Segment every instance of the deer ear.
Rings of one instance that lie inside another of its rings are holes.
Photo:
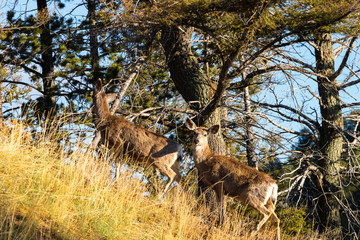
[[[196,125],[190,118],[186,117],[185,124],[186,127],[190,130],[194,130],[198,127]]]
[[[103,90],[103,87],[101,79],[100,78],[96,80],[94,84],[94,88],[95,92],[99,92]]]
[[[214,134],[216,134],[217,133],[220,127],[219,125],[215,125],[211,127],[207,130],[211,133]]]

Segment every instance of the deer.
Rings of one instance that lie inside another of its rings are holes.
[[[162,194],[159,194],[159,198],[163,197],[173,182],[174,181],[180,184],[181,177],[179,169],[179,165],[183,155],[182,148],[176,141],[157,134],[139,125],[135,124],[121,116],[111,115],[108,101],[113,99],[114,94],[107,94],[105,93],[101,79],[97,79],[94,84],[94,108],[96,123],[96,129],[100,132],[101,138],[101,142],[111,151],[117,156],[126,155],[135,162],[148,166],[152,166],[159,170],[164,175],[168,177],[168,180]]]
[[[275,207],[277,199],[277,193],[278,187],[276,182],[268,175],[240,162],[234,158],[228,156],[215,154],[210,149],[207,137],[210,134],[215,134],[219,131],[220,125],[215,125],[209,128],[202,127],[198,127],[188,116],[185,121],[185,126],[194,133],[192,142],[193,160],[198,171],[199,177],[207,186],[212,188],[215,192],[220,224],[224,223],[224,216],[225,212],[224,203],[224,194],[229,196],[252,207],[263,215],[262,219],[257,225],[254,230],[257,232],[270,218],[277,228],[276,237],[280,240],[280,229],[279,225],[280,221],[275,212]]]

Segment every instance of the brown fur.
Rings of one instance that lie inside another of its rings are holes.
[[[101,80],[97,80],[95,84],[94,92],[95,98],[95,109],[97,130],[99,130],[101,134],[101,141],[113,152],[118,156],[126,153],[129,156],[135,161],[154,166],[163,174],[167,176],[169,180],[163,192],[164,195],[174,180],[178,182],[180,181],[181,177],[179,170],[179,162],[181,159],[182,151],[181,147],[177,142],[154,133],[119,116],[114,116],[110,114],[108,102],[108,98],[103,89]],[[113,97],[113,95],[108,96]]]
[[[255,230],[259,230],[266,221],[270,218],[277,225],[277,238],[280,239],[280,235],[279,220],[274,212],[277,198],[277,184],[270,176],[266,174],[239,162],[235,159],[224,155],[219,155],[212,153],[209,147],[207,137],[208,134],[215,134],[218,130],[220,126],[216,125],[208,129],[201,127],[197,127],[195,123],[187,117],[186,119],[185,126],[194,132],[193,145],[193,154],[195,165],[198,170],[200,179],[215,190],[217,198],[221,224],[224,220],[224,208],[223,199],[225,194],[249,205],[260,212],[264,217],[257,226]]]

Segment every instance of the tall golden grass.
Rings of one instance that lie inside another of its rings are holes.
[[[229,210],[226,222],[221,226],[216,226],[216,217],[210,217],[209,210],[206,206],[199,204],[189,181],[189,189],[180,191],[176,186],[167,194],[164,200],[160,201],[155,197],[145,195],[146,185],[142,180],[133,176],[133,172],[127,168],[123,168],[115,180],[110,174],[111,163],[87,153],[81,151],[65,152],[59,145],[51,143],[48,136],[38,136],[35,141],[25,130],[25,126],[20,122],[12,122],[6,127],[2,127],[0,131],[0,239],[137,239],[274,239],[275,233],[270,224],[268,228],[255,235],[251,230],[259,219],[249,219],[245,217],[242,210]],[[297,239],[311,239],[311,236],[294,236],[286,238]]]

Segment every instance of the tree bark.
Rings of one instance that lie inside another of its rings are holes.
[[[88,12],[89,26],[90,47],[90,56],[92,71],[92,81],[94,82],[99,78],[101,77],[99,67],[99,60],[98,41],[97,39],[98,35],[96,31],[96,0],[88,0],[87,3]]]
[[[243,91],[244,91],[244,106],[246,115],[245,118],[245,122],[246,142],[246,152],[248,165],[258,170],[257,163],[255,156],[255,149],[254,138],[252,122],[251,109],[251,104],[250,99],[249,88],[245,87]]]
[[[320,168],[321,176],[317,185],[317,190],[320,194],[318,205],[319,223],[319,229],[322,233],[328,227],[337,228],[341,226],[340,211],[340,205],[336,199],[341,199],[339,192],[340,190],[340,160],[343,142],[341,134],[343,127],[340,96],[335,76],[333,77],[335,65],[333,50],[333,45],[331,41],[331,34],[321,34],[317,39],[318,47],[315,52],[317,72],[323,75],[317,78],[318,82],[318,88],[320,99],[320,105],[322,120],[322,124],[320,128],[320,140],[319,145],[322,155],[318,163]]]
[[[39,18],[45,21],[40,27],[42,31],[41,31],[40,35],[41,49],[41,61],[40,65],[42,70],[41,76],[43,83],[43,93],[44,91],[43,108],[45,117],[49,117],[53,116],[56,112],[56,103],[55,88],[54,65],[53,51],[52,46],[53,42],[53,38],[50,31],[50,25],[49,21],[50,19],[46,0],[37,0],[37,5]]]
[[[163,48],[164,48],[167,59],[167,64],[169,68],[172,79],[177,89],[191,108],[197,111],[204,107],[204,105],[210,101],[211,97],[210,93],[211,87],[206,75],[199,66],[197,57],[193,55],[190,44],[191,37],[193,32],[191,28],[186,29],[186,31],[182,31],[175,27],[170,27],[163,30],[161,39]]]

